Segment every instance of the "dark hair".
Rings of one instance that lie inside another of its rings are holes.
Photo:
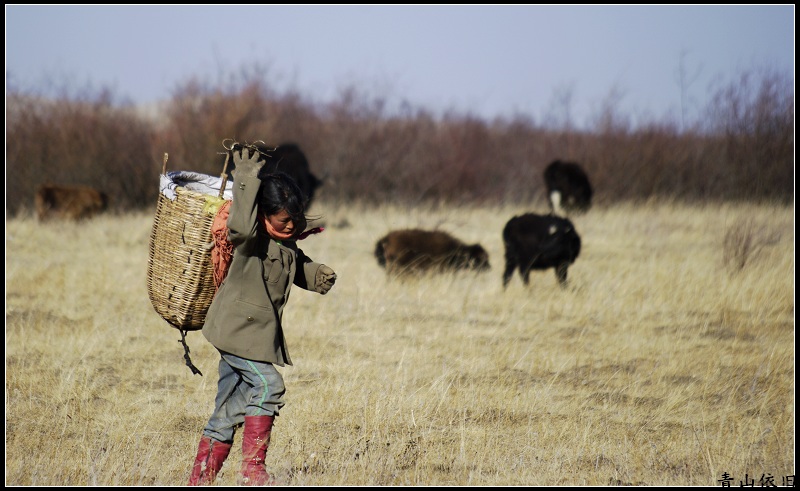
[[[293,235],[298,235],[304,231],[307,226],[307,219],[305,215],[306,197],[293,178],[283,172],[265,173],[263,169],[258,175],[262,182],[259,193],[259,204],[263,213],[267,216],[273,215],[285,209],[294,223],[295,230]]]

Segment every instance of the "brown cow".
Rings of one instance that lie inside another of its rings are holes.
[[[39,187],[35,196],[35,205],[39,221],[45,221],[51,219],[59,219],[78,220],[90,218],[96,214],[105,211],[108,206],[108,196],[103,192],[87,186],[78,186],[45,184]]]
[[[469,270],[484,271],[490,269],[488,252],[479,244],[468,245],[446,233],[442,231],[429,231],[417,229],[394,230],[376,242],[374,254],[380,266],[385,267],[388,274],[401,275],[405,273],[416,271],[422,272],[431,270],[440,272],[460,270],[464,269]]]

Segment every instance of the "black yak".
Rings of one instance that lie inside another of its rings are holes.
[[[548,195],[548,200],[552,213],[562,216],[569,212],[587,212],[591,206],[593,191],[592,187],[586,174],[579,164],[572,162],[563,162],[555,159],[544,171],[544,179]]]
[[[254,144],[258,149],[261,157],[265,162],[261,172],[266,173],[281,171],[286,173],[294,179],[307,199],[307,208],[311,205],[317,189],[322,185],[323,181],[311,172],[307,158],[296,143],[283,143],[274,148],[259,141]],[[235,166],[231,157],[228,164],[229,170],[235,177]],[[242,145],[238,144],[233,149],[237,152],[241,150]]]
[[[511,218],[505,226],[502,233],[505,250],[505,268],[502,279],[504,289],[508,284],[516,268],[518,270],[524,284],[529,285],[529,275],[531,270],[545,270],[553,267],[561,288],[566,286],[568,268],[580,254],[581,240],[570,220],[552,215],[540,215],[528,213]]]

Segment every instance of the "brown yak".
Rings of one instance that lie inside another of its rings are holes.
[[[490,268],[488,252],[479,244],[468,245],[444,231],[432,231],[417,229],[393,230],[376,242],[374,254],[379,265],[386,268],[387,274],[401,275],[412,272],[434,271],[438,272],[464,270],[486,271]]]
[[[59,219],[78,220],[90,218],[96,214],[105,211],[108,206],[108,196],[103,192],[88,186],[45,184],[38,188],[35,195],[35,206],[39,221],[45,221],[51,219]]]

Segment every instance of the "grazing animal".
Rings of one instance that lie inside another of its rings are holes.
[[[379,265],[385,268],[388,274],[402,275],[414,271],[434,271],[438,272],[464,270],[486,271],[490,268],[488,252],[479,244],[468,245],[444,231],[430,231],[418,229],[394,230],[377,241],[374,253]]]
[[[505,269],[503,275],[503,287],[506,288],[515,270],[518,269],[523,282],[527,286],[529,282],[530,270],[545,270],[553,267],[560,286],[564,288],[567,283],[567,269],[579,255],[581,247],[581,240],[570,220],[552,215],[540,215],[528,213],[510,219],[505,226],[502,233],[505,250]]]
[[[53,184],[43,184],[37,190],[35,196],[35,206],[39,221],[54,219],[81,220],[90,218],[108,209],[108,196],[103,192],[88,186],[59,185]]]
[[[563,162],[555,159],[544,171],[544,180],[546,185],[551,212],[563,216],[570,212],[587,212],[591,206],[593,190],[587,175],[578,163],[570,162]]]
[[[323,184],[323,180],[319,178],[311,172],[309,164],[305,155],[296,143],[284,143],[275,147],[271,147],[261,142],[255,144],[265,161],[261,172],[270,172],[283,171],[293,178],[307,198],[307,208],[311,205],[317,189]],[[231,173],[235,168],[232,158],[229,164]],[[236,151],[241,147],[237,146]]]

